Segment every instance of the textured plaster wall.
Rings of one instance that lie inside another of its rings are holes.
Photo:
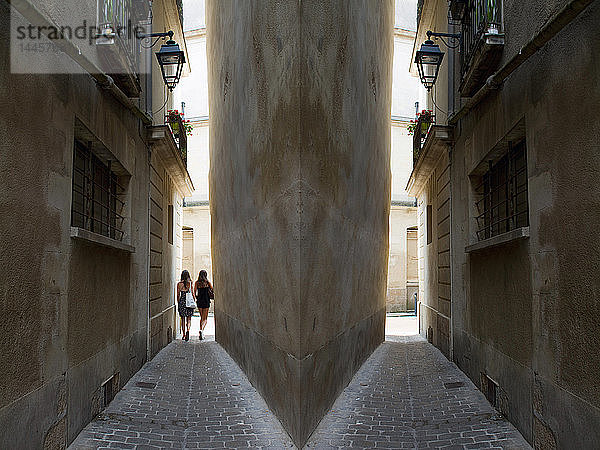
[[[148,163],[146,148],[138,133],[138,122],[111,97],[100,90],[89,76],[69,75],[38,76],[10,74],[8,46],[0,48],[0,96],[3,100],[3,114],[0,123],[0,232],[0,256],[3,267],[0,277],[1,294],[0,395],[0,440],[3,448],[43,448],[46,437],[56,444],[66,445],[97,412],[100,384],[118,371],[122,385],[146,360],[148,215],[147,210]],[[127,229],[129,243],[137,249],[134,254],[82,242],[70,238],[71,182],[75,117],[80,119],[114,154],[132,176],[128,185],[131,215]],[[8,42],[8,3],[0,2],[0,37]]]
[[[393,2],[339,1],[264,1],[246,2],[212,1],[207,4],[209,74],[211,166],[210,178],[213,270],[216,292],[220,292],[215,312],[217,340],[230,352],[265,398],[297,444],[303,444],[320,419],[359,366],[384,338],[385,302],[388,250],[388,221],[390,194],[390,116]]]
[[[478,384],[482,371],[497,381],[500,387],[501,409],[538,448],[595,448],[600,440],[600,391],[598,386],[600,330],[599,268],[600,242],[593,231],[600,225],[598,202],[600,170],[597,153],[600,126],[597,120],[582,120],[582,117],[597,118],[597,106],[600,102],[600,64],[597,50],[600,40],[596,30],[600,15],[600,4],[596,1],[511,76],[497,93],[493,93],[462,121],[452,160],[453,197],[453,294],[454,358],[458,365]],[[481,161],[486,161],[488,152],[518,123],[522,123],[527,144],[530,238],[478,253],[464,254],[464,247],[474,241],[471,185],[467,176]],[[565,2],[528,2],[504,1],[507,42],[503,59],[510,58]]]

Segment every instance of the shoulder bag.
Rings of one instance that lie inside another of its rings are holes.
[[[186,307],[189,308],[194,308],[196,307],[196,303],[193,297],[191,290],[189,290],[186,293]],[[191,285],[190,288],[191,289]]]

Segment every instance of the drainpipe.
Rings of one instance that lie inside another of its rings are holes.
[[[449,243],[450,247],[449,251],[450,259],[449,263],[450,277],[450,308],[449,341],[449,360],[454,362],[453,355],[453,333],[454,311],[453,286],[454,286],[453,279],[453,257],[454,253],[453,236],[453,186],[452,163],[454,144],[448,146],[448,152],[449,188],[450,192],[449,201],[449,214],[450,228]]]
[[[74,61],[96,80],[97,84],[108,91],[116,100],[133,113],[146,125],[152,124],[152,119],[146,112],[141,110],[133,101],[114,84],[114,80],[86,57],[82,53],[78,46],[68,39],[61,39],[54,42],[57,47]],[[10,4],[13,7],[31,23],[45,28],[48,32],[44,32],[46,37],[51,27],[60,29],[42,13],[28,0],[7,0]]]
[[[450,282],[450,312],[449,335],[449,360],[453,362],[453,340],[454,304],[452,292],[454,283],[453,282],[453,234],[452,230],[453,224],[453,185],[452,168],[453,144],[448,146],[448,157],[449,187],[450,192],[449,201],[449,219],[450,223],[449,248],[450,262],[449,260]],[[455,98],[455,68],[456,50],[449,51],[448,76],[448,110],[454,112]],[[452,33],[456,32],[453,26]]]
[[[145,301],[146,307],[146,362],[150,361],[151,357],[151,331],[150,308],[150,270],[151,262],[150,264],[151,244],[151,220],[150,216],[151,210],[150,180],[150,176],[152,169],[151,157],[152,151],[152,145],[148,145],[148,162],[147,166],[148,170],[148,179],[146,185],[148,189],[147,194],[147,209],[146,214],[147,222],[147,242],[148,250],[146,260],[147,267],[146,274],[146,290],[147,292]]]
[[[470,98],[460,110],[448,119],[448,125],[454,125],[478,104],[490,91],[498,89],[507,77],[510,75],[542,47],[559,32],[572,21],[595,0],[572,0],[559,12],[529,41],[522,47],[518,53],[514,56],[500,69],[487,79],[485,84],[474,96]]]

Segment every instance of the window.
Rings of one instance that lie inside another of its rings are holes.
[[[73,171],[71,223],[73,227],[81,228],[121,241],[123,237],[123,217],[119,213],[123,210],[124,203],[121,199],[125,191],[123,187],[119,185],[117,175],[111,171],[111,162],[104,162],[91,151],[91,143],[85,144],[81,141],[75,140]]]
[[[174,209],[173,205],[168,205],[168,242],[169,244],[173,244],[174,240]]]
[[[480,197],[477,203],[479,214],[477,218],[477,240],[482,240],[519,228],[529,226],[528,207],[528,189],[526,155],[526,145],[524,140],[515,145],[508,143],[509,151],[494,164],[490,164],[488,171],[483,175],[481,184],[475,189]]]
[[[427,244],[431,244],[432,240],[433,222],[432,211],[432,205],[427,205],[426,214],[426,242]]]

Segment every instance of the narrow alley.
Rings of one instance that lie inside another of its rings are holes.
[[[314,432],[306,447],[318,449],[341,448],[531,448],[515,428],[494,410],[471,382],[435,348],[418,335],[408,335],[414,318],[392,318],[392,329],[396,336],[387,336],[385,341],[365,363]],[[162,448],[295,448],[281,425],[239,368],[212,336],[205,340],[175,341],[164,349],[134,377],[129,382],[105,411],[84,429],[69,448],[76,449],[119,448],[155,449]]]
[[[398,448],[600,450],[600,237],[600,174],[600,0],[0,0],[0,264],[0,450],[259,448],[291,449]]]

